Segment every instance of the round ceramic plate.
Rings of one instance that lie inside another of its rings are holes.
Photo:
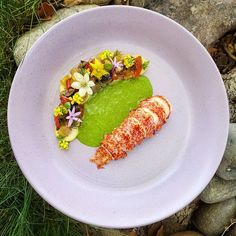
[[[168,18],[148,10],[133,7],[111,6],[91,9],[67,18],[52,28],[39,39],[28,53],[23,62],[19,67],[14,79],[10,94],[8,112],[8,124],[11,143],[18,163],[27,179],[38,193],[53,206],[67,215],[80,221],[106,227],[123,228],[144,225],[157,221],[169,216],[184,207],[199,194],[211,179],[221,160],[225,147],[228,131],[228,109],[226,93],[219,73],[214,63],[202,45],[186,30],[181,26]],[[76,141],[72,143],[69,151],[59,151],[54,133],[53,110],[59,101],[59,80],[75,65],[79,63],[81,59],[88,59],[104,49],[118,49],[125,53],[140,54],[150,60],[150,67],[146,74],[152,83],[155,94],[159,94],[167,97],[173,105],[173,112],[167,123],[160,132],[151,139],[147,140],[130,152],[125,160],[113,161],[102,170],[97,170],[94,164],[89,162],[89,158],[94,154],[96,149],[88,147]]]

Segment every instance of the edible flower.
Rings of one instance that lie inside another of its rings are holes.
[[[69,99],[72,105],[75,103],[80,104],[83,102],[83,98],[77,93],[76,93],[72,96],[74,97],[69,97]]]
[[[102,79],[100,78],[104,75],[110,74],[104,69],[104,66],[100,61],[95,58],[94,61],[94,63],[90,63],[90,65],[91,65],[93,69],[92,72],[92,76],[94,76],[98,78],[98,79]]]
[[[80,112],[75,112],[75,107],[74,105],[71,111],[69,108],[69,114],[66,118],[68,121],[68,127],[70,127],[72,125],[73,121],[82,122],[77,116],[78,116],[82,113]]]
[[[60,149],[64,150],[68,150],[69,146],[69,142],[68,142],[64,140],[59,140],[58,145]]]
[[[113,53],[109,50],[105,50],[101,52],[98,56],[101,60],[109,59],[109,58],[113,57]]]
[[[114,71],[114,69],[118,68],[116,69],[121,70],[123,65],[121,62],[122,61],[117,61],[116,57],[115,56],[114,60],[110,59],[112,63],[113,67],[113,71]]]
[[[71,78],[71,74],[68,74],[64,76],[63,79],[60,80],[60,84],[64,86],[66,86],[66,81]]]
[[[131,55],[127,54],[124,58],[124,66],[125,64],[126,68],[130,68],[131,67],[134,65],[135,61],[133,57]]]
[[[63,115],[68,113],[68,109],[62,105],[60,105],[54,109],[54,116],[58,116]]]
[[[91,88],[92,87],[95,85],[94,82],[89,80],[89,74],[87,73],[84,74],[86,75],[83,75],[77,72],[78,73],[74,73],[74,76],[76,80],[76,82],[73,82],[71,85],[72,88],[79,89],[79,95],[80,97],[84,97],[86,94],[91,95],[93,94],[93,92]],[[78,102],[78,99],[77,100]]]
[[[61,111],[60,107],[58,107],[54,109],[54,116],[58,116],[63,115],[62,111]]]

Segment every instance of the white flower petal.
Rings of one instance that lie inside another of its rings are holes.
[[[80,89],[81,87],[80,82],[73,82],[71,85],[72,88],[76,89]]]
[[[73,74],[75,75],[74,76],[77,81],[82,82],[84,78],[83,75],[77,72]]]
[[[79,90],[79,94],[82,98],[83,97],[86,95],[86,87],[81,87]]]
[[[89,82],[89,74],[87,72],[84,76],[84,80],[85,82]]]
[[[93,81],[89,81],[88,84],[89,87],[91,87],[95,86],[95,83]]]
[[[93,93],[92,89],[90,87],[86,87],[86,92],[90,95],[94,94]]]

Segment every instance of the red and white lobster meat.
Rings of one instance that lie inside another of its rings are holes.
[[[125,158],[127,155],[127,151],[131,151],[134,147],[142,142],[145,138],[149,138],[153,136],[157,130],[158,132],[166,122],[170,115],[171,111],[171,105],[165,97],[159,96],[154,96],[145,100],[144,100],[139,104],[138,108],[130,112],[129,115],[118,128],[114,129],[112,133],[105,136],[103,141],[102,141],[95,154],[90,160],[97,165],[97,168],[102,168],[112,160],[117,160],[121,158]]]

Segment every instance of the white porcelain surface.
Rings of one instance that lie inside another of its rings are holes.
[[[14,79],[9,99],[8,116],[8,123],[11,142],[17,161],[25,176],[37,192],[54,207],[66,214],[78,220],[100,226],[121,228],[145,225],[162,219],[169,216],[182,208],[197,196],[208,183],[219,165],[224,151],[228,132],[228,108],[225,90],[219,73],[214,63],[202,45],[185,29],[173,21],[159,14],[140,8],[116,6],[111,6],[92,9],[75,15],[64,20],[45,33],[34,45],[18,69]],[[59,79],[83,59],[87,59],[104,49],[118,49],[125,53],[140,54],[151,61],[149,70],[146,74],[150,79],[154,89],[154,94],[159,94],[167,97],[173,105],[173,113],[165,126],[154,138],[147,140],[128,155],[128,159],[112,162],[103,170],[97,170],[94,164],[89,163],[89,158],[95,153],[95,149],[84,146],[77,141],[72,142],[69,152],[59,150],[53,130],[53,108],[59,103]]]

